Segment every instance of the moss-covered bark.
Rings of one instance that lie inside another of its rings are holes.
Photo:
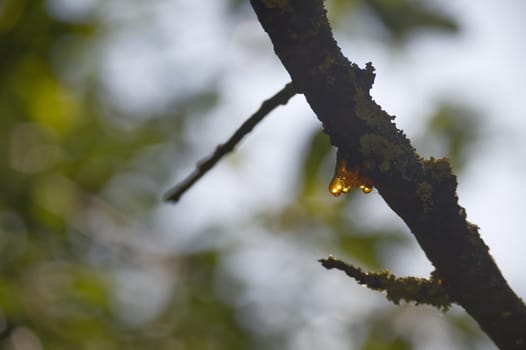
[[[270,37],[277,55],[291,76],[296,91],[304,94],[309,104],[320,120],[326,133],[350,166],[361,166],[363,175],[374,180],[374,185],[387,203],[406,223],[436,269],[436,277],[441,280],[451,300],[463,306],[501,349],[526,349],[526,306],[510,288],[490,255],[475,226],[467,221],[464,208],[459,206],[456,192],[457,180],[446,159],[424,161],[419,157],[403,132],[397,129],[391,116],[381,109],[372,99],[369,92],[374,80],[374,68],[369,64],[363,70],[343,56],[332,35],[322,0],[294,0],[272,1],[250,0],[262,25]]]

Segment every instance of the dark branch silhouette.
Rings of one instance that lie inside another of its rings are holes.
[[[295,93],[292,83],[288,83],[287,85],[272,97],[264,101],[259,109],[243,123],[225,143],[217,146],[213,154],[197,163],[195,170],[190,175],[164,194],[164,201],[177,202],[185,192],[189,189],[220,160],[223,156],[232,151],[235,147],[242,139],[246,135],[266,116],[273,110],[280,105],[285,105]]]
[[[457,180],[446,159],[423,160],[416,152],[407,138],[393,123],[394,118],[381,109],[371,97],[369,91],[374,81],[374,70],[371,64],[362,70],[344,56],[333,37],[322,0],[250,0],[260,22],[272,41],[275,53],[291,76],[296,91],[303,94],[320,121],[332,144],[338,148],[348,165],[352,167],[360,166],[364,176],[373,180],[375,186],[386,202],[405,222],[436,269],[434,276],[440,280],[451,301],[459,304],[476,320],[484,332],[502,349],[526,349],[526,306],[508,285],[481,238],[477,226],[466,221],[466,212],[458,203],[456,192]]]

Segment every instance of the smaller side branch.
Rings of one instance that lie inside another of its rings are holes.
[[[280,105],[285,105],[296,93],[292,83],[289,83],[273,96],[263,102],[260,108],[242,124],[226,142],[217,146],[213,154],[198,162],[195,170],[188,176],[164,194],[164,200],[173,203],[177,202],[185,192],[189,189],[205,174],[224,156],[233,150],[234,148],[242,139],[246,135],[267,115],[273,110]]]
[[[387,271],[373,272],[364,272],[359,268],[330,256],[318,261],[327,269],[337,269],[343,271],[349,276],[355,279],[359,284],[364,285],[373,290],[380,291],[385,291],[387,295],[387,299],[398,305],[402,299],[409,302],[413,301],[417,304],[429,304],[446,312],[451,305],[451,300],[446,290],[442,285],[441,280],[436,278],[432,272],[430,279],[426,279],[413,277],[407,277],[399,278]]]

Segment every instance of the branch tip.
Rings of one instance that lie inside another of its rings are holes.
[[[167,202],[175,203],[179,201],[183,194],[188,190],[220,160],[224,156],[233,150],[238,143],[265,117],[279,105],[285,105],[296,93],[292,83],[287,84],[278,92],[273,96],[263,102],[258,110],[244,122],[226,142],[218,145],[212,154],[205,158],[197,162],[196,167],[193,172],[163,195],[163,200]]]

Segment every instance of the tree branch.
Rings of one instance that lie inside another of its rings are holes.
[[[419,304],[426,304],[434,306],[445,311],[451,306],[451,302],[441,280],[432,274],[430,279],[411,277],[398,278],[386,270],[378,272],[364,272],[359,268],[329,256],[328,258],[320,259],[319,262],[327,269],[337,269],[345,272],[348,276],[353,278],[360,284],[364,285],[373,290],[380,291],[385,291],[387,295],[387,299],[398,305],[401,299],[408,301],[413,301]]]
[[[402,131],[398,130],[393,122],[393,118],[372,100],[369,91],[374,80],[374,69],[369,63],[364,71],[343,56],[332,35],[322,0],[251,0],[252,5],[263,27],[270,37],[277,55],[291,76],[296,91],[303,93],[311,107],[320,120],[333,145],[337,147],[349,166],[360,165],[365,176],[374,180],[374,184],[386,202],[406,223],[436,269],[436,273],[451,299],[461,305],[501,349],[526,349],[526,306],[508,285],[489,253],[488,248],[479,236],[477,227],[467,221],[464,208],[459,206],[456,191],[457,181],[446,159],[425,161],[419,157]]]
[[[164,201],[177,202],[186,191],[190,188],[220,160],[223,156],[232,151],[241,140],[247,134],[267,115],[279,105],[285,105],[291,97],[296,94],[294,89],[292,83],[288,83],[287,85],[272,97],[264,101],[258,110],[244,122],[226,142],[217,146],[213,154],[198,162],[196,169],[187,177],[167,192],[164,196]]]

